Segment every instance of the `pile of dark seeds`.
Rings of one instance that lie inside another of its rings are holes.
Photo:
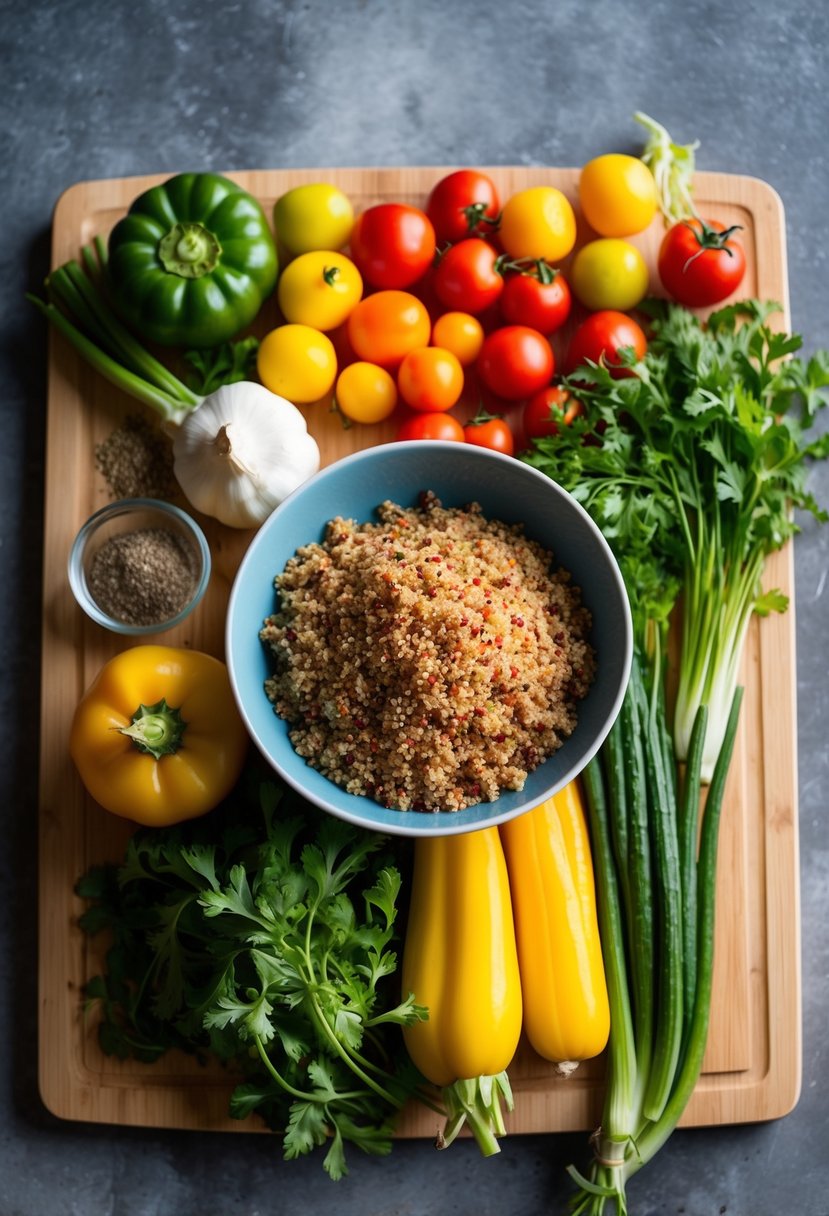
[[[101,610],[117,620],[133,626],[146,626],[163,623],[174,617],[186,604],[195,590],[197,571],[195,556],[182,538],[166,528],[145,528],[113,537],[105,543],[92,559],[87,579],[89,591]]]
[[[123,422],[95,451],[96,466],[103,475],[113,498],[145,497],[169,500],[179,490],[173,471],[172,443],[159,427],[140,415],[128,415]]]

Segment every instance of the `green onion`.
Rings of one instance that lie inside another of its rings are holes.
[[[660,1118],[642,1128],[637,1138],[637,1153],[631,1157],[625,1168],[627,1178],[650,1160],[673,1132],[692,1094],[701,1072],[709,1025],[714,954],[716,873],[719,829],[726,779],[731,762],[744,689],[737,687],[727,722],[723,743],[706,797],[702,823],[697,871],[700,899],[697,921],[697,962],[695,999],[688,1040],[672,1094]]]
[[[586,775],[601,931],[611,1008],[610,1065],[601,1127],[593,1136],[594,1158],[588,1177],[572,1166],[577,1213],[627,1212],[625,1182],[660,1149],[678,1123],[700,1075],[710,1016],[718,829],[742,696],[737,677],[751,616],[786,610],[787,599],[778,591],[761,591],[765,558],[796,534],[793,508],[827,519],[805,487],[808,461],[829,456],[829,434],[810,442],[805,435],[829,394],[829,352],[799,360],[800,338],[775,332],[767,322],[775,306],[750,300],[712,314],[705,323],[680,306],[653,300],[644,306],[653,315],[650,347],[642,360],[627,352],[630,375],[614,379],[606,368],[592,363],[567,377],[566,386],[584,404],[584,413],[554,436],[536,440],[523,458],[561,483],[592,514],[617,556],[631,602],[635,644],[631,678],[617,721]],[[668,703],[668,632],[680,600],[682,617],[674,703]]]
[[[29,292],[26,297],[67,339],[82,357],[112,384],[157,411],[166,422],[178,424],[205,399],[192,391],[156,358],[150,354],[116,317],[105,295],[106,248],[99,239],[93,249],[85,246],[82,252],[84,267],[72,260],[54,270],[46,279],[47,301]]]

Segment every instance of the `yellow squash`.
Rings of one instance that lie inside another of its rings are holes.
[[[609,1033],[609,1006],[597,919],[595,887],[590,844],[580,786],[575,780],[548,801],[499,827],[507,861],[516,927],[526,1036],[537,1053],[546,1059],[559,1062],[584,1060],[598,1055],[606,1045]]]
[[[409,1054],[425,1077],[442,1088],[458,1080],[497,1074],[507,1068],[514,1054],[521,1031],[521,989],[507,873],[503,852],[496,827],[470,833],[417,839],[411,902],[402,969],[403,990],[413,992],[418,1003],[429,1007],[429,1020],[403,1028]]]
[[[429,1019],[402,1029],[409,1054],[426,1079],[443,1089],[449,1117],[440,1147],[450,1143],[465,1120],[485,1154],[498,1151],[494,1136],[503,1133],[499,1102],[499,1091],[511,1109],[511,1098],[506,1073],[520,1038],[522,1020],[521,987],[508,878],[503,850],[496,827],[464,834],[417,838],[409,915],[402,967],[403,992],[412,992],[419,1004],[429,1007]]]

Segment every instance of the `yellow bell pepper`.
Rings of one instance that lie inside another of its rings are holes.
[[[428,1020],[402,1028],[409,1055],[426,1078],[442,1090],[449,1118],[438,1142],[439,1148],[450,1144],[466,1121],[486,1156],[498,1151],[496,1136],[505,1133],[499,1098],[511,1109],[512,1098],[506,1073],[520,1038],[522,1017],[520,977],[506,865],[497,827],[461,834],[416,839],[410,906],[402,966],[403,991],[413,993],[418,1003],[429,1008]]]
[[[138,645],[119,654],[105,664],[77,706],[70,729],[69,750],[88,793],[107,811],[147,826],[163,826],[205,814],[230,792],[241,772],[250,741],[236,706],[225,664],[205,653],[174,647]]]
[[[579,1061],[598,1055],[607,1043],[609,1032],[609,1003],[597,919],[595,887],[589,837],[579,783],[574,780],[554,797],[530,811],[499,826],[505,851],[515,916],[524,1010],[524,1030],[529,1041],[540,1057],[557,1062]]]

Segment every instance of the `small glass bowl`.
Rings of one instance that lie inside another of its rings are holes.
[[[167,631],[182,622],[202,599],[210,578],[211,558],[207,541],[199,525],[185,512],[175,505],[160,500],[145,498],[129,498],[116,501],[96,511],[79,530],[71,548],[68,565],[69,582],[76,600],[85,613],[98,624],[118,634],[129,636],[141,636]],[[96,601],[90,588],[89,579],[93,561],[104,545],[118,536],[150,529],[162,529],[173,534],[184,547],[192,564],[193,590],[186,602],[173,616],[146,624],[133,624],[112,615]]]

